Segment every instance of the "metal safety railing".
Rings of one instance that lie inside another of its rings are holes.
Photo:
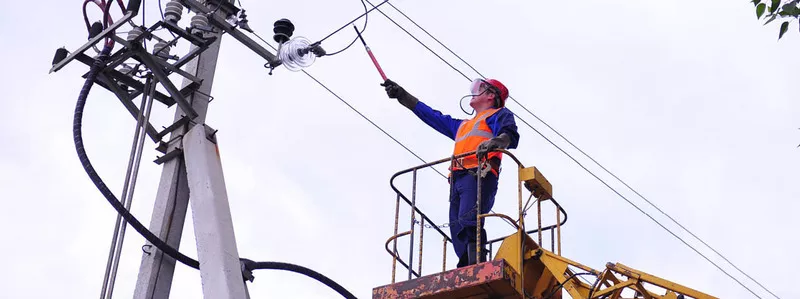
[[[527,235],[538,234],[538,243],[541,247],[543,243],[543,233],[547,231],[551,232],[551,237],[550,241],[551,247],[550,251],[561,255],[561,227],[567,222],[567,213],[557,201],[551,197],[551,198],[543,200],[536,199],[538,220],[537,223],[537,228],[526,231]],[[556,209],[556,224],[543,227],[542,226],[541,218],[542,212],[541,204],[548,201],[552,202]],[[488,248],[490,256],[493,252],[493,244],[502,241],[507,237],[504,236],[487,241]],[[527,202],[525,207],[528,207]]]
[[[407,280],[422,276],[423,233],[426,226],[432,228],[442,237],[443,242],[442,272],[446,271],[447,243],[452,241],[446,233],[417,207],[417,184],[418,172],[423,169],[447,162],[452,163],[458,159],[476,154],[473,151],[420,165],[397,172],[390,178],[390,185],[397,195],[395,209],[395,218],[393,235],[385,242],[385,250],[392,256],[392,283],[396,282],[397,262],[408,270]],[[513,154],[505,150],[494,150],[502,153],[515,162],[520,176],[517,181],[518,193],[518,216],[516,220],[508,215],[493,213],[481,214],[481,183],[477,183],[477,216],[476,223],[481,223],[484,218],[497,217],[507,220],[521,235],[523,231],[527,234],[538,233],[539,244],[542,244],[542,234],[546,231],[551,231],[551,247],[553,251],[558,250],[557,254],[560,255],[561,249],[561,226],[566,223],[567,215],[564,209],[550,196],[549,192],[539,193],[536,199],[538,221],[536,229],[525,231],[525,217],[529,208],[530,201],[536,193],[521,177],[525,167]],[[551,201],[556,208],[556,223],[542,228],[542,203],[546,201]],[[399,216],[401,199],[411,207],[410,224],[410,230],[398,233],[400,220]],[[400,191],[394,183],[399,176],[412,173],[411,193],[410,198]],[[397,250],[398,239],[409,235],[409,253],[407,261],[402,258]],[[414,248],[416,228],[419,224],[419,241],[417,270],[413,270],[414,262]],[[523,185],[532,193],[527,202],[523,205],[522,199]],[[503,237],[487,241],[488,251],[492,254],[492,244],[503,240],[507,237]],[[481,225],[477,225],[477,243],[481,239]],[[478,244],[478,257],[482,247]],[[490,167],[484,162],[481,167]],[[479,180],[480,176],[475,177]]]

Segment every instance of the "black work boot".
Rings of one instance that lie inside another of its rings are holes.
[[[485,246],[482,246],[480,254],[480,256],[478,256],[476,243],[471,242],[467,245],[468,265],[473,265],[479,263],[485,262],[487,259],[487,255],[488,251],[486,250]]]
[[[457,264],[457,268],[459,268],[464,267],[469,265],[469,261],[468,257],[469,255],[470,254],[466,253],[465,254],[459,257],[459,260]]]

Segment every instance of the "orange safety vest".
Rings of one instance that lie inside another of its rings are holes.
[[[479,144],[494,137],[494,135],[486,121],[486,119],[501,109],[490,109],[480,113],[471,119],[462,121],[458,129],[455,140],[454,155],[459,155],[476,150]],[[477,168],[479,164],[476,155],[473,154],[456,160],[452,162],[451,170],[456,170]],[[496,157],[498,160],[502,158],[502,153],[498,152],[490,152],[486,157],[490,159]],[[493,172],[497,171],[495,168]]]

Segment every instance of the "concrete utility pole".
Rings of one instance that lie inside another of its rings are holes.
[[[217,29],[216,41],[186,66],[185,71],[203,81],[197,90],[186,98],[198,116],[187,122],[183,120],[187,113],[177,106],[174,122],[185,123],[171,133],[166,152],[183,151],[183,157],[178,156],[164,163],[150,224],[150,230],[172,247],[178,249],[190,199],[192,205],[204,298],[245,298],[245,291],[227,198],[221,167],[217,154],[209,158],[207,144],[200,144],[201,135],[205,132],[204,127],[221,41],[224,31]],[[153,248],[143,253],[134,295],[135,299],[169,298],[176,260]],[[224,7],[215,13],[224,18],[227,13]],[[187,143],[190,133],[196,144],[191,146]],[[183,88],[194,82],[185,78]],[[214,7],[219,4],[205,3],[207,7]],[[224,0],[232,5],[233,1]],[[217,150],[214,143],[212,150]],[[204,189],[209,186],[214,190]]]
[[[164,163],[150,224],[149,229],[168,244],[178,250],[189,203],[189,190],[187,180],[185,157],[179,156]],[[186,71],[202,80],[199,90],[186,98],[198,116],[189,123],[184,124],[171,133],[168,143],[167,153],[182,149],[182,138],[190,130],[190,123],[204,124],[207,111],[209,99],[206,95],[211,93],[222,34],[216,34],[218,40],[186,66]],[[159,250],[144,251],[134,294],[136,299],[168,298],[174,272],[175,260],[159,251]],[[175,122],[181,121],[186,114],[181,108],[176,107]],[[188,80],[184,80],[184,87],[192,83]]]
[[[234,5],[234,0],[170,0],[164,7],[165,18],[146,28],[146,24],[136,25],[130,22],[139,12],[141,0],[130,0],[126,8],[119,4],[125,15],[106,27],[96,21],[101,29],[98,33],[92,24],[89,41],[71,52],[63,48],[57,50],[50,73],[57,71],[73,61],[78,61],[94,68],[97,75],[94,83],[111,91],[135,118],[141,112],[131,101],[139,95],[149,96],[169,107],[176,105],[174,122],[159,132],[145,119],[138,118],[137,126],[141,126],[164,154],[155,161],[163,167],[149,229],[158,238],[174,249],[178,249],[188,208],[191,200],[200,272],[204,298],[248,299],[245,277],[252,279],[251,273],[245,273],[238,255],[230,209],[214,130],[205,123],[222,36],[228,34],[267,61],[267,66],[271,69],[282,63],[277,57],[247,36],[242,30],[254,32],[248,27],[245,12]],[[145,244],[134,295],[136,299],[169,298],[176,260],[166,255],[153,244]],[[123,47],[104,59],[102,69],[96,60],[85,53],[104,40],[110,40]],[[112,247],[102,294],[103,298],[111,298],[119,249]],[[169,54],[169,50],[177,41],[191,42],[191,49],[181,56]],[[179,27],[178,22],[186,8],[193,14],[188,28]],[[132,28],[124,39],[115,30],[126,24],[131,24]],[[170,31],[174,39],[164,39],[153,33],[163,29]],[[182,88],[176,87],[169,77],[173,74],[183,77]],[[116,230],[113,246],[121,246],[124,233]],[[286,20],[285,37],[290,37],[293,26]],[[155,44],[150,54],[143,44],[146,39]],[[151,87],[151,83],[162,85],[166,94]],[[136,229],[145,236],[150,236],[137,222]],[[133,220],[129,214],[120,212],[128,222]],[[142,144],[143,138],[135,143]]]

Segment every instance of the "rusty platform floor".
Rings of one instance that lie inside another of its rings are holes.
[[[374,288],[372,299],[403,298],[452,299],[461,298],[521,298],[514,285],[518,274],[503,260],[495,260],[426,276],[411,280]]]

